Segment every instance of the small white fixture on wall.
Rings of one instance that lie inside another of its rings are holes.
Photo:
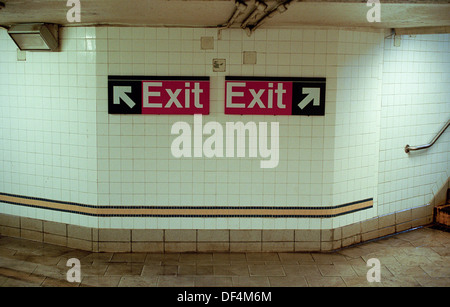
[[[201,37],[201,49],[204,50],[213,50],[214,48],[214,37]]]
[[[244,51],[243,56],[243,64],[247,64],[254,65],[257,63],[257,53],[254,51]]]
[[[17,49],[17,61],[26,61],[26,51],[23,51],[19,49]]]
[[[225,72],[226,70],[226,59],[213,59],[213,72]]]
[[[401,36],[399,35],[394,35],[394,46],[396,47],[400,47],[401,45]]]

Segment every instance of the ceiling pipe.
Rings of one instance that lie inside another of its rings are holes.
[[[394,29],[396,35],[412,35],[433,34],[445,34],[450,33],[450,26],[433,26],[431,27],[418,27],[402,28],[398,28]]]
[[[294,0],[288,0],[284,2],[279,4],[258,21],[254,26],[250,27],[246,27],[245,29],[249,37],[257,28],[258,28],[267,21],[268,18],[271,18],[278,14],[281,14],[285,12],[288,8],[290,4]]]
[[[255,3],[255,7],[251,14],[245,19],[241,25],[241,28],[245,29],[252,19],[253,20],[259,14],[261,14],[265,12],[268,6],[267,4],[261,1],[256,1]]]
[[[238,17],[240,15],[246,11],[247,7],[248,6],[244,3],[238,0],[236,0],[235,3],[236,8],[232,16],[229,20],[222,28],[223,29],[229,28],[235,21]]]

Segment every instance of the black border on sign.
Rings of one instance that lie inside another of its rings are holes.
[[[169,81],[173,80],[184,81],[210,81],[210,77],[198,76],[200,77],[190,76],[125,76],[111,75],[113,76],[108,76],[108,80],[111,81],[115,80],[116,81],[135,81],[154,80]]]
[[[326,78],[318,77],[257,77],[241,76],[243,77],[235,76],[226,76],[224,81],[278,81],[289,82],[289,81],[296,82],[326,82]]]

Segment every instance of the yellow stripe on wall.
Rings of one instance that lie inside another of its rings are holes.
[[[0,202],[23,206],[74,213],[92,216],[98,216],[107,217],[116,216],[139,217],[224,217],[332,217],[337,216],[371,208],[373,207],[373,199],[364,200],[338,206],[324,207],[269,207],[216,207],[170,206],[101,206],[87,205],[49,200],[1,193],[0,196]]]

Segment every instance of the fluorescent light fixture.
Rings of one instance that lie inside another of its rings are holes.
[[[58,25],[53,24],[35,23],[31,23],[29,24],[20,24],[14,25],[9,28],[8,33],[20,50],[25,51],[58,51]]]

